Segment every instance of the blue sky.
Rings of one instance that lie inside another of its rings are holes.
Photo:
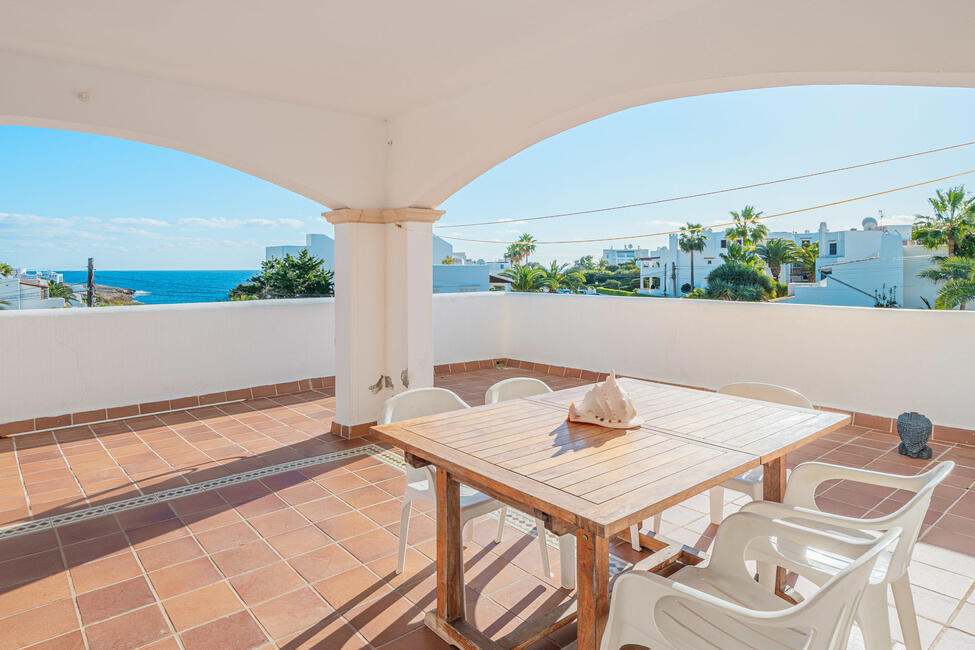
[[[975,113],[975,89],[847,87],[784,88],[713,95],[659,103],[616,113],[543,141],[495,167],[444,202],[444,225],[484,219],[511,219],[649,200],[783,177],[975,140],[970,116]],[[267,245],[303,242],[305,232],[331,232],[317,203],[266,182],[200,158],[157,147],[100,136],[32,128],[0,127],[0,261],[31,268],[81,269],[90,255],[101,269],[256,269]],[[656,206],[541,222],[458,229],[437,228],[438,234],[508,241],[526,230],[542,241],[658,232],[688,220],[709,224],[725,221],[729,211],[750,203],[766,214],[800,208],[975,169],[975,146],[813,179]],[[815,230],[823,220],[833,229],[850,228],[883,209],[888,223],[905,223],[927,208],[926,199],[936,188],[965,181],[975,190],[975,174],[966,178],[767,222],[771,230]],[[541,245],[533,259],[569,261],[585,254],[600,255],[602,244]],[[453,242],[472,257],[498,258],[502,245]],[[624,240],[652,248],[665,243],[664,237]]]

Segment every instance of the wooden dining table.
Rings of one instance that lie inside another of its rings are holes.
[[[437,608],[426,616],[425,623],[447,642],[461,648],[522,648],[576,619],[578,649],[598,649],[609,608],[609,542],[632,525],[761,464],[764,468],[764,497],[781,502],[786,485],[786,454],[851,422],[848,415],[776,404],[624,377],[618,381],[630,396],[644,424],[628,430],[566,421],[569,404],[581,402],[590,385],[485,406],[457,410],[371,428],[381,440],[402,449],[412,466],[433,465],[436,469],[437,517]],[[461,482],[543,521],[551,532],[576,538],[576,596],[571,605],[536,618],[503,639],[490,639],[465,620],[463,558],[459,495]],[[676,562],[696,563],[702,558],[682,546],[641,534],[640,542],[653,553],[637,567],[655,571]],[[784,589],[785,571],[778,569],[777,586]]]

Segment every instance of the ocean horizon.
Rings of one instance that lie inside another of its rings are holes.
[[[93,277],[96,284],[135,290],[134,300],[146,304],[167,304],[229,301],[229,291],[259,272],[258,270],[192,270],[158,271],[132,270],[100,271],[96,269]],[[63,274],[65,283],[74,284],[87,282],[87,271],[58,271]]]

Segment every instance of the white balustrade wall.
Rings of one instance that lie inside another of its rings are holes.
[[[713,389],[732,381],[762,381],[794,387],[818,404],[886,416],[916,409],[941,425],[975,428],[975,411],[967,400],[975,379],[975,314],[970,313],[596,296],[480,293],[434,295],[435,362],[439,364],[502,357],[624,374]],[[330,299],[272,301],[0,312],[0,422],[161,400],[334,374],[334,302]]]
[[[99,408],[129,405],[334,374],[334,299],[305,299],[192,304],[0,311],[0,422],[77,412]]]

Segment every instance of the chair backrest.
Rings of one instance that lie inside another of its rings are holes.
[[[492,404],[509,400],[527,397],[552,391],[547,384],[537,379],[525,377],[516,377],[497,382],[488,389],[485,394],[485,404]]]
[[[780,404],[805,408],[813,408],[811,401],[797,391],[777,385],[752,382],[740,382],[726,385],[719,389],[717,393],[776,403]]]
[[[386,400],[377,420],[378,424],[386,424],[459,409],[470,408],[461,398],[451,391],[441,388],[432,387],[407,390]],[[432,466],[416,468],[407,466],[406,473],[408,482],[427,481],[427,491],[432,493],[435,489],[435,472]]]
[[[857,528],[868,531],[883,531],[896,526],[903,531],[889,561],[888,580],[893,581],[903,576],[908,568],[917,539],[935,489],[954,467],[954,461],[943,461],[924,473],[912,476],[893,474],[870,470],[849,468],[818,462],[803,463],[792,472],[783,501],[788,505],[820,510],[814,499],[817,487],[827,480],[841,479],[853,483],[861,483],[912,492],[912,496],[896,510],[884,516],[858,519]]]
[[[386,424],[469,407],[461,398],[451,391],[441,388],[430,387],[413,389],[402,392],[386,400],[377,419],[378,424]]]

